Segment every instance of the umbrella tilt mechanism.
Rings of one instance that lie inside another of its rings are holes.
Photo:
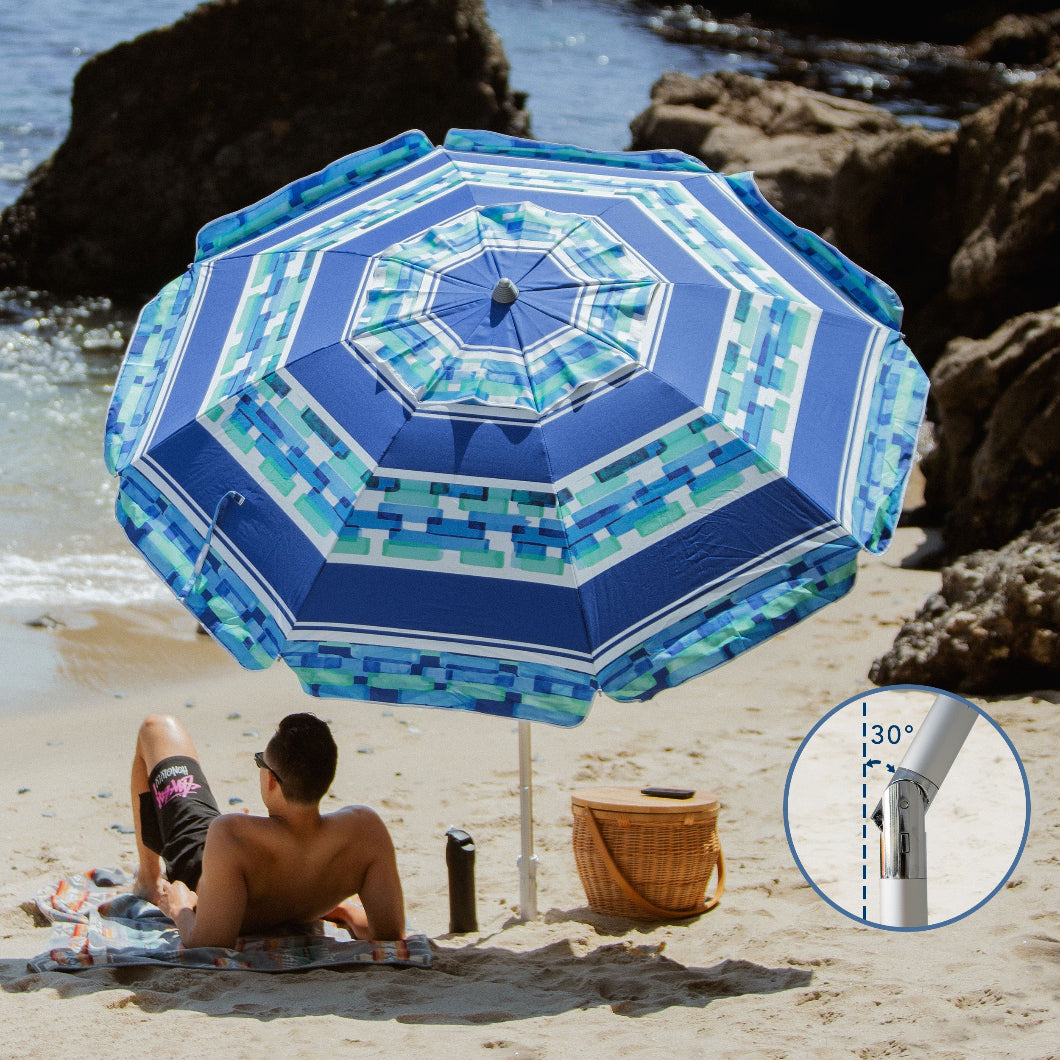
[[[241,506],[245,500],[244,496],[235,490],[227,490],[218,501],[202,545],[190,574],[179,594],[178,598],[184,600],[194,585],[201,573],[212,542],[213,535],[223,511],[227,508],[229,502],[235,502],[236,506]]]
[[[939,693],[872,815],[881,833],[880,860],[880,920],[884,925],[894,927],[923,927],[928,925],[926,813],[962,747],[978,715],[976,710],[964,701]]]

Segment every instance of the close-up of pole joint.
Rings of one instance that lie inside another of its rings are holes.
[[[963,701],[940,693],[936,699],[872,815],[881,832],[880,863],[880,912],[882,924],[894,927],[922,927],[928,925],[926,814],[978,716],[976,711]]]

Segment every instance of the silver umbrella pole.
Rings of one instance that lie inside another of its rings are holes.
[[[964,701],[939,693],[909,747],[873,815],[881,834],[880,923],[893,927],[922,927],[928,924],[925,815],[979,714]]]
[[[533,847],[532,765],[531,748],[531,723],[527,721],[518,721],[519,743],[520,805],[521,831],[521,853],[518,861],[520,881],[520,919],[525,922],[537,918],[537,892],[536,879],[538,862]]]

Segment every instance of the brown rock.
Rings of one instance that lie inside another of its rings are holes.
[[[104,294],[123,302],[139,302],[183,269],[193,252],[196,230],[209,220],[244,206],[343,155],[418,127],[437,143],[450,127],[477,127],[523,135],[528,129],[522,98],[509,91],[507,58],[487,21],[482,0],[215,0],[198,6],[172,27],[153,31],[89,60],[75,78],[70,133],[55,154],[32,175],[23,196],[0,217],[0,283],[41,287],[60,294]]]
[[[1021,315],[982,340],[960,339],[950,343],[931,375],[936,421],[936,448],[923,460],[928,507],[946,514],[944,533],[947,551],[954,556],[976,548],[997,547],[1032,525],[1060,499],[1060,305],[1052,310]]]
[[[729,174],[753,169],[756,181],[770,203],[799,225],[821,232],[831,223],[831,184],[837,168],[859,141],[895,132],[902,128],[892,115],[868,104],[833,97],[785,82],[767,81],[731,71],[696,78],[678,74],[665,75],[652,89],[652,105],[631,122],[632,150],[672,147],[696,156],[717,171]]]
[[[964,49],[969,58],[984,62],[1002,64],[1008,66],[1052,66],[1060,59],[1060,10],[1039,14],[1007,14],[996,22],[978,32],[966,45]]]
[[[963,334],[980,337],[1017,313],[1052,306],[1057,302],[1056,266],[1060,256],[1060,74],[1052,72],[1024,85],[962,122],[956,148],[957,164],[955,198],[961,245],[952,259],[946,295],[955,317],[964,321]]]
[[[929,598],[914,619],[904,624],[892,648],[874,663],[869,676],[876,684],[924,684],[960,692],[995,693],[1060,686],[1060,509],[1053,509],[1032,528],[996,552],[983,550],[966,555],[942,571],[941,592]]]
[[[1060,72],[1045,73],[963,120],[957,131],[939,132],[900,126],[888,113],[865,104],[837,100],[797,86],[726,73],[695,79],[672,75],[654,88],[652,106],[632,122],[634,148],[680,147],[725,174],[751,168],[766,197],[792,221],[821,233],[851,258],[895,288],[904,304],[906,337],[922,363],[931,368],[949,340],[962,335],[983,338],[1011,317],[1057,304],[1056,262],[1060,260]]]

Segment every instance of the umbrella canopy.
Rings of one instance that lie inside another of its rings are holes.
[[[792,225],[765,202],[749,176],[723,177],[681,152],[603,154],[478,132],[453,131],[439,148],[414,131],[347,158],[201,230],[194,263],[143,309],[117,382],[107,424],[106,463],[121,478],[116,512],[131,541],[201,623],[247,668],[285,659],[311,694],[457,708],[569,726],[582,720],[597,689],[618,700],[642,700],[720,664],[849,591],[860,550],[883,551],[897,521],[927,391],[927,380],[899,333],[901,306],[893,292],[817,237]]]

